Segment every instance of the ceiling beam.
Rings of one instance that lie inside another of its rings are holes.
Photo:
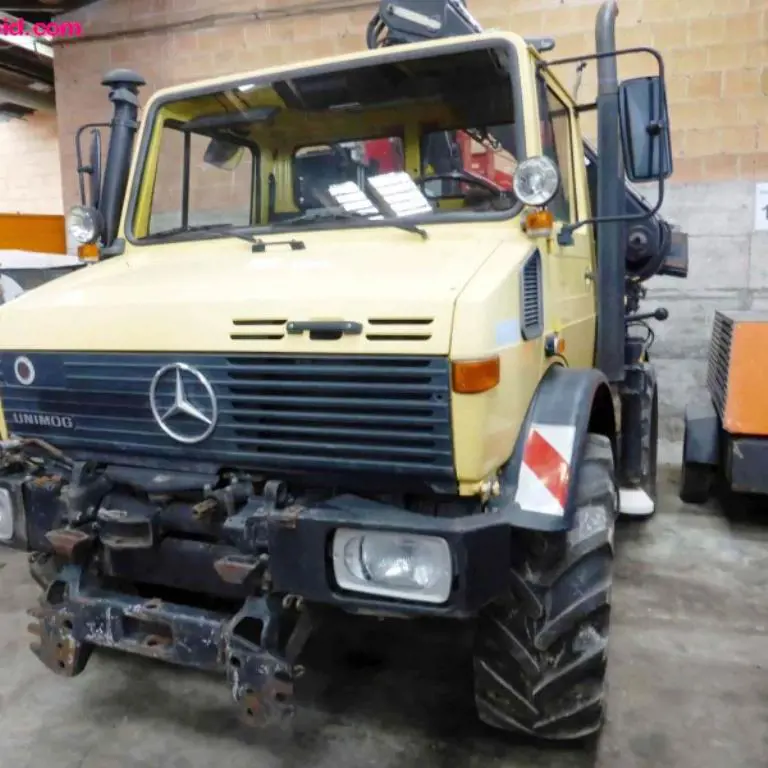
[[[6,71],[10,73],[50,85],[54,85],[54,76],[53,69],[49,62],[41,62],[20,49],[10,48],[0,48],[0,71]]]
[[[34,13],[43,14],[50,16],[60,13],[65,13],[72,12],[91,4],[98,0],[55,0],[52,2],[44,2],[40,0],[15,0],[11,3],[3,4],[2,11],[9,13]]]
[[[0,41],[8,44],[31,52],[49,59],[53,59],[53,50],[50,44],[50,36],[44,36],[36,37],[32,35],[19,35],[8,33],[0,32]],[[31,32],[32,26],[24,23],[22,19],[8,14],[3,17],[5,21],[12,23],[21,23]]]
[[[55,98],[51,95],[41,94],[29,91],[22,91],[18,89],[0,86],[0,102],[10,102],[25,107],[36,110],[48,112],[55,112]]]

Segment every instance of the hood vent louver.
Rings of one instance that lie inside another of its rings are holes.
[[[524,340],[530,340],[542,336],[544,323],[543,312],[542,288],[541,255],[537,248],[529,257],[522,268],[521,281],[521,330]]]
[[[367,321],[365,337],[370,342],[420,342],[429,341],[432,337],[431,328],[434,318],[396,318],[372,318]],[[234,330],[229,334],[232,341],[280,341],[286,337],[287,319],[256,318],[258,319],[235,319],[232,323]]]
[[[368,322],[368,327],[365,338],[370,341],[386,341],[390,342],[405,341],[429,341],[432,336],[430,327],[435,320],[432,318],[370,318]]]
[[[233,331],[230,335],[231,340],[235,341],[280,340],[285,337],[285,327],[288,320],[282,319],[235,319],[232,324],[237,330]]]

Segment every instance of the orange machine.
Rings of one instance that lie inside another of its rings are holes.
[[[64,215],[40,215],[36,214],[0,213],[0,251],[10,250],[49,254],[67,254]]]
[[[78,259],[67,255],[65,220],[63,215],[0,213],[0,305],[27,291],[82,265]]]
[[[733,490],[738,492],[768,494],[768,363],[763,352],[768,346],[768,312],[750,311],[718,311],[715,316],[710,343],[705,394],[686,408],[683,460],[680,495],[683,501],[702,504],[710,496],[714,480],[719,477]]]

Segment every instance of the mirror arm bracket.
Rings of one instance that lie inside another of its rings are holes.
[[[80,196],[82,205],[86,205],[85,186],[83,175],[87,173],[93,173],[93,168],[84,165],[83,160],[81,144],[81,135],[88,129],[109,128],[112,123],[90,123],[81,126],[77,131],[75,138],[76,160]]]
[[[122,255],[125,251],[126,243],[124,238],[116,238],[112,244],[101,249],[101,255],[106,258]]]
[[[664,178],[659,178],[659,187],[658,198],[654,207],[650,209],[645,213],[629,216],[625,215],[601,217],[593,217],[579,221],[563,226],[558,233],[557,239],[558,245],[565,246],[573,245],[573,232],[588,224],[598,224],[614,222],[630,222],[646,220],[657,214],[660,210],[664,201]]]

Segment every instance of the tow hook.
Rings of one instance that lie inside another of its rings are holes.
[[[244,721],[249,725],[262,728],[283,724],[294,715],[294,685],[291,673],[276,660],[272,659],[272,666],[265,658],[269,654],[262,654],[261,660],[253,664],[258,670],[232,666],[233,694],[235,700],[240,706]]]
[[[158,598],[147,599],[95,589],[81,566],[66,564],[58,572],[37,606],[27,612],[36,620],[27,626],[34,639],[29,647],[42,663],[59,676],[74,677],[84,671],[94,647],[109,647],[204,670],[225,672],[229,688],[245,722],[252,726],[281,726],[295,713],[294,686],[304,669],[296,663],[318,618],[298,596],[276,594],[249,597],[235,616],[229,618],[219,613],[199,608],[168,603]]]
[[[284,605],[297,606],[297,601],[283,601],[275,597],[249,599],[238,614],[232,620],[225,640],[227,651],[226,669],[233,697],[240,709],[243,721],[252,727],[269,727],[283,725],[295,714],[294,683],[303,674],[303,668],[295,663],[313,629],[310,615],[299,602],[292,617]],[[279,623],[295,618],[292,630],[284,647],[279,648]],[[253,630],[260,631],[259,638]]]
[[[93,650],[93,644],[78,641],[74,635],[74,616],[67,610],[66,597],[66,587],[60,582],[53,582],[48,587],[45,597],[41,599],[39,606],[28,610],[28,615],[37,620],[27,625],[28,632],[36,638],[30,645],[30,649],[46,667],[58,675],[66,677],[74,677],[83,672]]]

